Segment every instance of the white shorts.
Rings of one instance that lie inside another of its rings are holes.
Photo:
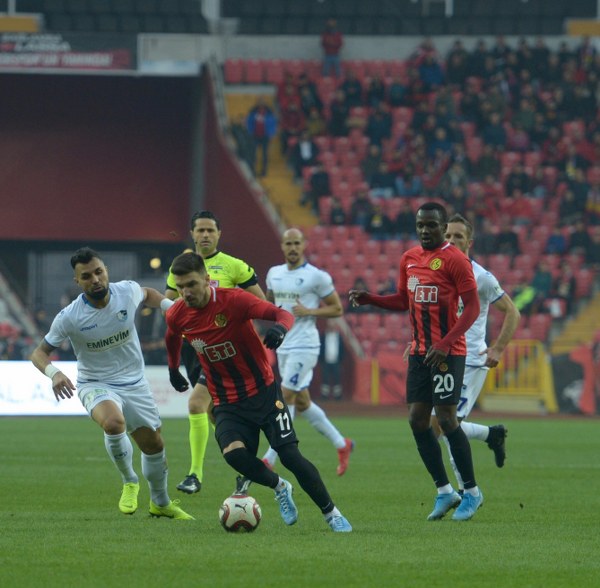
[[[466,419],[475,405],[483,386],[489,370],[487,367],[478,367],[466,366],[464,374],[460,398],[457,408],[457,417],[461,419]]]
[[[318,353],[302,352],[295,352],[293,353],[277,353],[278,361],[278,367],[281,378],[281,385],[286,388],[295,392],[299,392],[306,388],[308,388],[312,380],[314,367],[316,366],[319,357]]]
[[[109,400],[117,405],[125,417],[127,431],[130,433],[142,427],[146,427],[155,430],[161,428],[161,421],[156,403],[153,397],[147,380],[144,378],[134,385],[117,387],[101,382],[91,382],[78,385],[78,397],[90,416],[94,408],[101,402]]]

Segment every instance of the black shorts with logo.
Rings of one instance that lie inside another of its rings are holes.
[[[213,412],[215,419],[215,437],[222,450],[234,441],[243,441],[248,450],[255,456],[258,451],[261,430],[263,431],[272,448],[276,450],[283,445],[298,442],[289,412],[284,400],[278,383],[275,380],[272,384],[262,389],[258,394],[235,403],[215,406]]]
[[[409,404],[418,402],[436,405],[454,405],[458,404],[462,387],[466,361],[466,357],[449,355],[436,369],[423,364],[425,356],[421,355],[410,355],[407,378],[407,393],[406,397]]]

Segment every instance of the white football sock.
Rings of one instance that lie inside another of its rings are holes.
[[[460,490],[464,489],[464,484],[461,476],[458,470],[451,452],[450,445],[448,439],[443,434],[442,438],[447,448],[449,456],[449,460],[457,482],[458,488]]]
[[[142,452],[142,472],[148,483],[150,491],[151,499],[157,506],[167,506],[170,502],[167,490],[167,478],[168,470],[165,449],[160,452],[155,454],[149,455]]]
[[[315,429],[329,439],[337,449],[341,449],[345,447],[345,439],[327,417],[325,413],[321,408],[311,401],[310,407],[301,413]]]
[[[461,427],[469,439],[474,439],[483,441],[487,440],[489,433],[489,427],[487,426],[469,422],[461,421]]]
[[[126,432],[115,435],[110,435],[104,432],[104,444],[110,458],[120,472],[124,484],[127,483],[138,483],[139,479],[133,468],[133,447],[130,439]]]

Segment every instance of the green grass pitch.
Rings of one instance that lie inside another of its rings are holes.
[[[449,520],[426,522],[435,496],[433,485],[418,456],[405,416],[390,418],[335,417],[339,429],[357,441],[347,474],[341,478],[335,475],[337,460],[334,448],[302,419],[296,420],[301,451],[317,465],[334,499],[355,528],[352,534],[333,534],[304,492],[295,484],[295,499],[300,512],[297,524],[287,528],[280,518],[271,489],[253,486],[250,493],[260,502],[264,517],[255,534],[225,534],[218,521],[219,504],[233,490],[235,474],[222,459],[212,436],[209,442],[202,493],[190,497],[175,491],[175,485],[188,470],[187,419],[165,420],[163,428],[170,468],[169,490],[197,521],[154,520],[147,515],[148,488],[142,479],[139,510],[132,516],[122,515],[117,508],[121,481],[105,452],[100,429],[85,417],[0,418],[2,468],[0,476],[0,587],[193,587],[383,587],[393,586],[456,587],[557,587],[598,585],[600,574],[599,492],[600,478],[600,440],[598,419],[511,418],[503,421],[509,430],[505,468],[495,468],[492,453],[483,442],[472,441],[478,481],[486,501],[474,519],[463,524]],[[494,424],[487,415],[478,421]],[[141,476],[137,449],[136,468]]]

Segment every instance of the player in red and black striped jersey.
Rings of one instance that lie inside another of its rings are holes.
[[[429,520],[441,519],[451,508],[461,505],[453,516],[454,520],[469,520],[482,503],[483,497],[476,484],[469,442],[461,428],[456,415],[463,379],[466,355],[466,346],[464,334],[479,315],[479,302],[476,283],[470,261],[465,254],[445,240],[448,213],[440,204],[433,202],[420,206],[416,216],[416,229],[421,245],[405,252],[401,258],[397,294],[385,296],[374,295],[364,291],[350,290],[350,300],[354,306],[369,304],[385,309],[409,312],[413,332],[407,380],[407,401],[409,405],[409,421],[420,455],[438,490],[438,496]],[[465,485],[465,497],[462,501],[450,484],[444,465],[440,445],[430,425],[431,414],[434,406],[439,423],[449,442],[459,472],[469,480]],[[465,306],[460,318],[458,311],[459,297]]]
[[[289,525],[296,523],[297,510],[293,501],[291,484],[281,478],[256,457],[261,429],[278,454],[283,465],[293,473],[302,487],[320,509],[333,531],[349,532],[352,528],[333,503],[316,467],[301,454],[290,415],[260,339],[252,323],[253,319],[276,321],[265,333],[264,344],[271,349],[277,348],[295,321],[292,314],[243,290],[212,287],[202,256],[195,253],[184,253],[173,260],[171,268],[180,297],[166,313],[167,331],[165,338],[167,347],[170,381],[177,391],[186,391],[190,385],[178,370],[183,336],[187,339],[198,355],[214,405],[215,435],[225,459],[230,466],[254,482],[274,489],[284,521]]]

